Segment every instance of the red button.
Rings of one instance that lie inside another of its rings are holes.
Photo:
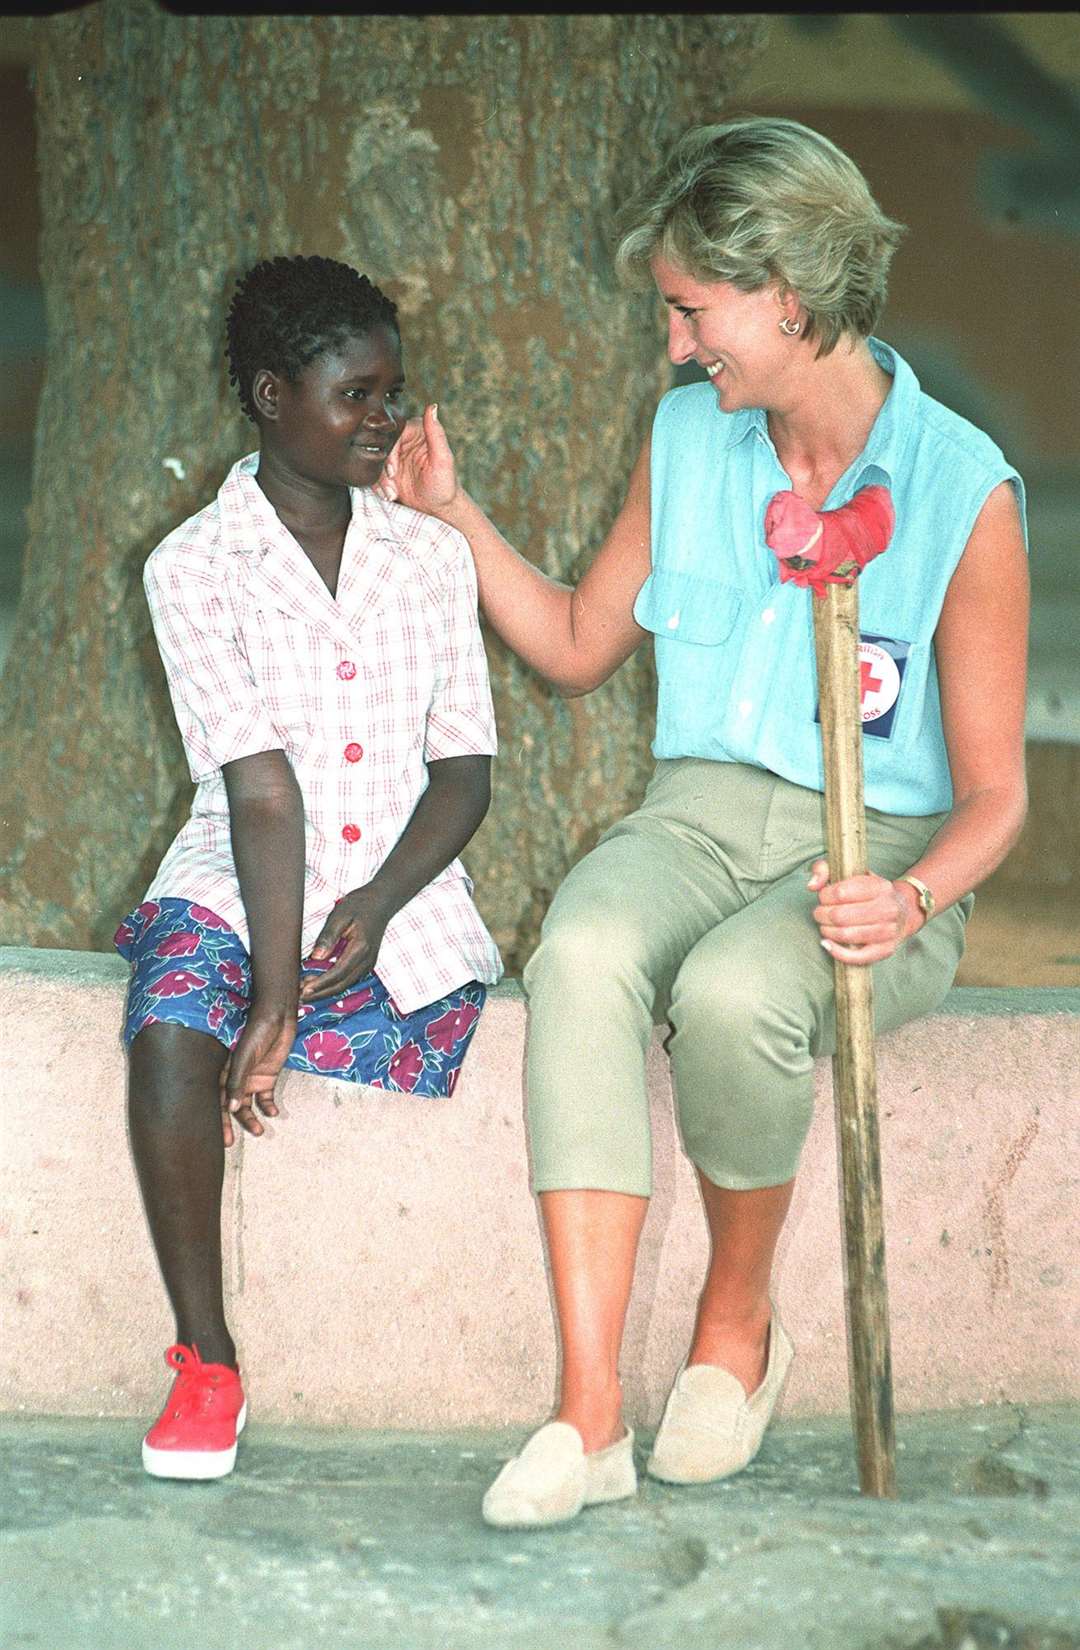
[[[353,844],[359,841],[361,836],[361,829],[356,825],[351,823],[344,826],[341,833],[344,840],[349,843]]]
[[[351,661],[347,660],[343,660],[336,666],[336,673],[339,679],[346,680],[351,680],[355,678],[356,674],[356,665]]]
[[[344,755],[347,762],[354,763],[359,762],[363,756],[363,748],[359,743],[353,742],[345,746]]]

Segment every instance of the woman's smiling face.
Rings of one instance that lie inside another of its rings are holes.
[[[404,387],[400,340],[394,329],[381,324],[365,334],[350,337],[317,355],[293,381],[274,375],[271,392],[262,408],[264,441],[268,436],[278,458],[308,480],[330,485],[368,487],[379,479],[386,457],[405,424]]]
[[[794,297],[785,303],[775,282],[748,294],[725,282],[703,282],[685,273],[678,266],[657,255],[650,261],[654,279],[669,314],[668,354],[675,365],[693,361],[707,371],[725,413],[748,407],[770,407],[778,390],[806,358],[799,339],[784,335],[779,324],[785,315],[799,312]]]

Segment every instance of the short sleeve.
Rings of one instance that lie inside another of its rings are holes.
[[[232,609],[223,594],[220,576],[213,578],[207,567],[186,563],[182,556],[157,553],[151,556],[144,571],[144,585],[152,622],[191,776],[196,783],[209,778],[231,760],[284,746],[263,703],[239,638]]]
[[[494,755],[498,746],[485,650],[477,612],[477,584],[471,554],[462,535],[448,529],[446,576],[442,587],[443,621],[436,647],[437,682],[427,718],[424,754],[426,762],[464,755]]]

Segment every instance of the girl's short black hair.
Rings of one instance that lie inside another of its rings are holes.
[[[320,256],[278,257],[260,262],[237,281],[226,323],[230,383],[235,384],[244,414],[255,420],[251,390],[255,371],[266,368],[294,382],[315,357],[353,337],[364,336],[381,324],[399,333],[396,305],[371,281],[346,264]]]

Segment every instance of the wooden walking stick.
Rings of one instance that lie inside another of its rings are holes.
[[[836,1029],[833,1083],[842,1183],[849,1377],[861,1492],[876,1497],[896,1496],[894,1416],[878,1125],[871,968],[834,960]],[[857,575],[866,562],[887,546],[894,522],[891,501],[884,487],[865,488],[843,510],[818,514],[793,493],[777,494],[766,515],[766,538],[781,559],[781,578],[811,585],[824,773],[827,860],[834,883],[868,870],[863,780]]]

